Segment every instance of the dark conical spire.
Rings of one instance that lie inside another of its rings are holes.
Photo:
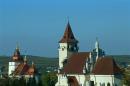
[[[72,31],[71,27],[69,21],[66,27],[66,29],[62,38],[59,42],[61,43],[65,43],[78,42],[75,38]]]
[[[17,45],[14,52],[14,56],[19,57],[20,57],[20,52],[18,44]]]

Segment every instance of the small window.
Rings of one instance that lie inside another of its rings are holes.
[[[105,83],[103,83],[102,86],[105,86]]]
[[[102,86],[101,82],[100,85],[101,86]]]
[[[90,86],[94,86],[94,81],[90,81]]]

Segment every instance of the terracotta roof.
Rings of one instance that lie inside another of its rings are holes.
[[[72,74],[83,74],[83,69],[86,62],[86,60],[89,56],[89,52],[81,52],[79,53],[74,53],[68,60],[64,67],[61,71],[61,73]]]
[[[68,76],[67,79],[68,77],[68,82],[70,86],[80,86],[75,76]]]
[[[78,42],[75,38],[71,29],[71,27],[69,23],[69,21],[66,27],[66,31],[65,29],[64,35],[60,41],[58,42],[63,43],[69,43]]]
[[[121,70],[117,65],[114,59],[110,57],[104,57],[99,59],[98,59],[96,64],[95,65],[94,69],[93,69],[92,73],[98,75],[107,75],[120,74],[121,72]]]
[[[13,74],[16,75],[33,75],[37,73],[35,72],[37,72],[35,67],[33,66],[34,67],[27,65],[29,64],[20,63],[22,64],[19,64],[17,68],[15,70]]]
[[[21,65],[20,63],[16,69],[15,68],[14,75],[25,75],[27,72],[29,68],[30,67],[26,64],[21,63]]]

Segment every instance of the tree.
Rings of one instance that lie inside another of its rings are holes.
[[[130,86],[130,70],[125,69],[123,73],[123,83],[126,85]]]
[[[51,73],[47,73],[47,74],[43,76],[43,86],[55,86],[55,85],[57,81],[57,77],[55,72],[49,72]]]

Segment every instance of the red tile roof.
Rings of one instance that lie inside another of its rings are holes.
[[[58,42],[63,43],[69,43],[78,42],[75,38],[71,29],[71,27],[69,23],[69,21],[66,28],[66,29],[64,33],[64,35],[60,41]]]
[[[98,59],[96,64],[95,65],[94,69],[93,69],[92,73],[98,75],[107,75],[120,74],[121,72],[121,70],[117,65],[113,58],[109,57],[104,57],[99,59]]]
[[[30,67],[26,64],[21,63],[21,65],[20,63],[16,69],[15,68],[14,75],[25,75],[29,68]]]
[[[86,60],[89,56],[89,52],[81,52],[79,53],[74,53],[68,60],[64,67],[61,71],[61,73],[72,74],[83,74],[83,69],[86,62]]]
[[[33,75],[37,73],[35,72],[37,72],[35,67],[30,66],[27,64],[22,63],[20,64],[19,64],[17,68],[15,70],[13,74],[16,75]]]

